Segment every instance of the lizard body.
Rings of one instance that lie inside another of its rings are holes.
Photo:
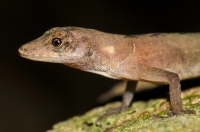
[[[119,111],[123,111],[128,108],[132,100],[134,94],[137,81],[145,81],[154,83],[169,84],[169,89],[172,114],[195,113],[194,111],[184,111],[182,107],[181,96],[180,80],[192,78],[200,76],[200,33],[190,33],[182,34],[178,33],[164,34],[166,33],[156,34],[132,35],[132,36],[112,34],[106,33],[91,29],[72,27],[58,27],[49,30],[46,32],[39,38],[20,47],[19,52],[21,56],[31,60],[48,62],[59,63],[81,70],[99,74],[110,78],[124,80],[128,81],[126,89],[123,95],[122,105],[120,107]]]

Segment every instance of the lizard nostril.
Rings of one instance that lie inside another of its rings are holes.
[[[27,51],[27,50],[28,49],[23,46],[22,45],[19,49],[19,53],[22,54]]]
[[[27,49],[23,47],[22,48],[23,51],[27,51]]]

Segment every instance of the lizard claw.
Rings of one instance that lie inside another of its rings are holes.
[[[153,115],[151,116],[154,118],[166,118],[171,117],[175,115],[179,115],[190,114],[197,115],[196,111],[194,110],[184,110],[178,113],[173,113],[172,111],[168,111],[167,114],[167,116]]]
[[[113,108],[108,109],[106,113],[98,118],[96,122],[98,122],[104,118],[109,116],[112,115],[117,115],[122,112],[128,109],[128,107],[124,107],[126,108],[119,106],[121,107]]]
[[[169,116],[178,115],[191,114],[197,115],[196,111],[194,110],[184,110],[178,113],[174,113],[171,111],[167,113]]]

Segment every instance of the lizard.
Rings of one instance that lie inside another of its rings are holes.
[[[64,65],[84,71],[99,74],[109,78],[127,81],[125,92],[124,90],[121,106],[113,113],[119,113],[128,109],[134,96],[136,85],[138,81],[144,81],[159,84],[169,84],[169,93],[171,110],[170,115],[195,114],[196,110],[183,110],[181,96],[181,89],[180,80],[183,80],[193,78],[200,76],[200,33],[153,33],[137,35],[123,35],[107,33],[98,30],[75,27],[56,27],[47,31],[40,37],[21,46],[18,51],[21,56],[27,59],[38,61],[64,64]]]

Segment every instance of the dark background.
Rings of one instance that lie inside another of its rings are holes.
[[[48,0],[44,1],[30,0],[13,1],[9,0],[0,1],[0,132],[43,132],[51,128],[53,124],[67,119],[75,115],[81,114],[90,109],[95,105],[96,98],[102,93],[107,90],[117,82],[113,80],[105,78],[101,76],[76,70],[59,64],[36,62],[21,58],[18,54],[18,48],[23,44],[39,37],[47,30],[53,27],[72,26],[82,27],[95,29],[111,33],[124,34],[137,34],[157,32],[196,32],[200,31],[200,3],[185,2],[150,1],[145,2],[110,0],[111,1],[101,0],[75,1]]]

